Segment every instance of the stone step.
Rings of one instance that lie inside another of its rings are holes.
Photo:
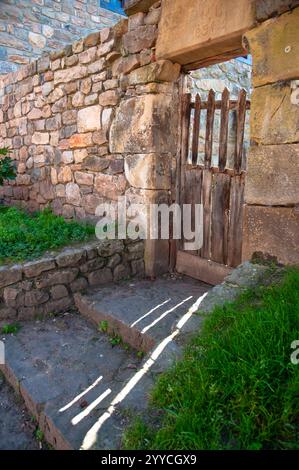
[[[210,286],[201,282],[188,278],[180,279],[167,277],[155,280],[141,280],[134,282],[121,282],[99,287],[83,294],[78,292],[75,297],[75,302],[80,314],[92,321],[97,327],[106,326],[108,334],[119,336],[126,343],[135,349],[147,353],[172,332],[175,325],[178,321],[199,298],[208,291]]]
[[[100,288],[95,292],[77,298],[77,302],[86,318],[76,313],[66,313],[57,317],[36,321],[23,322],[17,334],[4,336],[5,348],[5,365],[0,367],[7,380],[22,397],[28,410],[35,418],[47,442],[57,449],[120,449],[122,434],[132,417],[146,412],[148,398],[155,381],[155,376],[170,367],[181,354],[181,339],[200,325],[201,317],[190,313],[196,310],[198,303],[209,287],[195,280],[162,280],[120,283]],[[113,346],[111,339],[86,319],[93,319],[97,327],[99,321],[106,318],[117,327],[120,323],[126,336],[133,330],[130,343],[144,349],[155,348],[142,359],[132,350],[128,350],[120,345]],[[95,307],[98,301],[101,306],[99,316]]]

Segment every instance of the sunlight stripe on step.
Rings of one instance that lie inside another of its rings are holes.
[[[103,376],[101,376],[97,379],[96,379],[94,383],[88,387],[88,388],[78,395],[69,403],[59,410],[59,412],[63,412],[70,408],[71,406],[77,402],[85,395],[91,390],[102,380]]]
[[[166,316],[170,313],[172,312],[189,300],[190,300],[194,297],[193,296],[189,296],[189,297],[185,299],[181,302],[176,305],[162,314],[161,316],[156,319],[150,324],[144,328],[143,329],[141,332],[143,334],[148,331],[148,330],[154,326],[159,322]]]
[[[206,293],[197,299],[197,300],[182,317],[177,324],[174,332],[163,340],[155,349],[149,358],[144,364],[141,369],[134,374],[134,375],[112,401],[110,405],[86,434],[83,441],[80,450],[90,450],[96,442],[98,433],[103,425],[112,415],[116,409],[116,406],[124,400],[130,392],[150,369],[155,363],[170,342],[179,334],[181,329],[196,311],[198,310],[199,306],[208,293]]]
[[[145,318],[158,309],[170,301],[172,299],[167,299],[167,300],[153,308],[137,320],[130,325],[130,327],[133,327]]]
[[[78,424],[81,421],[87,416],[88,416],[91,411],[95,408],[96,408],[98,404],[102,402],[112,391],[109,388],[104,392],[95,400],[80,413],[73,418],[71,422],[74,425]]]

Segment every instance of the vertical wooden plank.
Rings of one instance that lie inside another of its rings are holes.
[[[229,109],[229,98],[230,94],[228,89],[226,88],[222,92],[221,109],[221,120],[220,124],[219,145],[219,171],[222,172],[225,170],[227,158],[227,149],[228,131]]]
[[[180,183],[180,201],[181,208],[184,203],[185,199],[185,172],[186,164],[188,156],[189,142],[190,121],[191,103],[191,94],[189,93],[183,96],[182,101],[182,126],[181,159],[181,166],[180,170],[181,174]],[[179,246],[182,247],[183,240],[182,236],[180,241]]]
[[[230,216],[228,238],[228,254],[227,265],[234,267],[238,266],[241,262],[242,254],[242,239],[243,217],[244,188],[245,177],[244,173],[239,176],[234,176],[231,181],[230,204]]]
[[[211,259],[219,263],[226,264],[227,252],[228,222],[230,194],[230,176],[222,173],[218,173],[213,176],[212,206],[211,223]]]
[[[213,138],[214,113],[215,111],[215,92],[212,88],[209,92],[208,96],[207,107],[206,129],[205,152],[205,168],[209,168],[212,166],[211,165]]]
[[[239,93],[237,107],[237,128],[236,137],[235,158],[235,162],[234,167],[236,174],[239,174],[241,169],[243,149],[244,135],[245,120],[246,108],[246,92],[243,88]]]
[[[198,154],[199,137],[200,127],[200,113],[201,99],[198,93],[195,98],[195,102],[194,121],[193,126],[192,147],[192,164],[196,166]]]
[[[201,202],[203,205],[203,245],[201,251],[201,255],[203,258],[210,259],[210,255],[211,255],[210,251],[211,239],[210,235],[211,217],[211,200],[212,178],[212,172],[207,169],[202,170],[202,185]]]
[[[185,195],[184,204],[191,204],[191,219],[192,217],[191,226],[191,230],[194,231],[195,229],[195,216],[194,218],[195,210],[195,204],[201,204],[201,197],[202,175],[202,170],[199,168],[201,167],[191,168],[185,170],[185,182],[186,180],[185,189]],[[198,250],[194,251],[189,250],[185,250],[198,256]],[[183,240],[189,242],[192,240]]]

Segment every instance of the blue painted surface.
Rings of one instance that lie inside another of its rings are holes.
[[[244,57],[238,57],[237,60],[241,62],[245,63],[249,65],[252,65],[252,56],[250,55],[248,55]]]
[[[119,14],[125,15],[125,13],[121,6],[122,2],[121,0],[100,0],[100,7],[104,8]]]

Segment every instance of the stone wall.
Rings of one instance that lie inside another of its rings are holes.
[[[1,188],[0,195],[5,203],[18,204],[31,210],[41,209],[48,206],[66,218],[94,219],[97,206],[105,201],[116,201],[119,195],[126,195],[129,202],[168,202],[171,186],[171,159],[177,151],[178,119],[178,80],[181,67],[166,60],[155,61],[155,46],[160,15],[160,1],[153,5],[148,13],[138,13],[110,28],[90,35],[44,57],[3,78],[0,83],[0,146],[10,147],[18,169],[17,179]],[[162,272],[168,269],[168,240],[161,243],[163,255],[157,251],[157,242],[146,244],[145,256],[148,274],[154,258],[159,261]]]
[[[74,302],[73,295],[89,287],[97,286],[112,281],[118,281],[133,276],[144,276],[144,243],[140,241],[127,240],[103,241],[99,240],[72,248],[67,248],[55,253],[49,253],[42,258],[21,264],[0,267],[0,321],[9,319],[14,321],[32,319],[37,317],[55,313],[60,313],[73,306]]]
[[[0,74],[16,71],[23,64],[27,64],[48,51],[60,49],[67,44],[88,34],[113,25],[122,17],[99,6],[99,0],[78,0],[74,1],[68,0],[0,0]]]
[[[298,85],[299,75],[299,65],[297,55],[299,35],[299,7],[291,11],[266,21],[246,34],[245,41],[249,43],[253,59],[253,88],[251,114],[251,138],[252,144],[249,155],[245,189],[245,218],[243,252],[243,259],[249,259],[253,253],[258,252],[277,257],[280,262],[292,264],[299,263],[299,164],[299,135],[298,131],[299,115]],[[288,7],[288,2],[282,1],[270,2],[264,1],[264,8],[259,9],[260,15],[272,14]]]
[[[216,99],[221,99],[221,94],[226,86],[230,91],[231,99],[236,99],[241,88],[246,90],[249,97],[251,93],[251,82],[252,66],[237,59],[233,59],[231,60],[192,71],[189,75],[191,79],[190,89],[193,95],[199,92],[203,99],[207,99],[208,92],[212,87],[216,93]]]

